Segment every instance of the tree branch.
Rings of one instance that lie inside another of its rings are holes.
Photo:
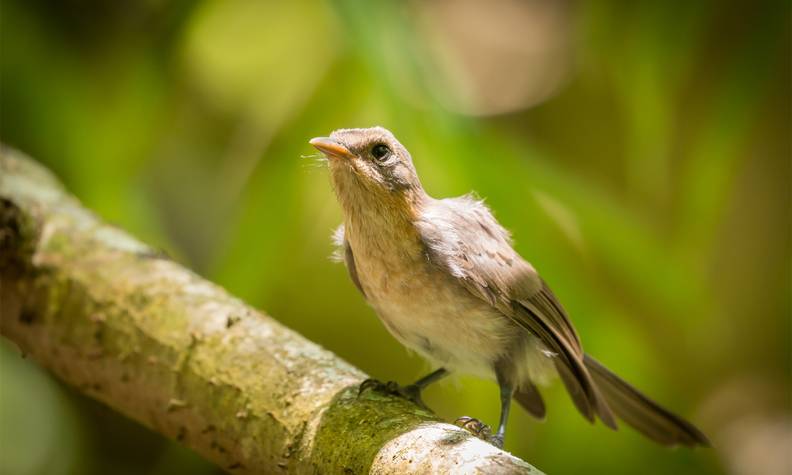
[[[232,473],[539,473],[535,468],[449,424],[440,423],[435,416],[402,399],[368,390],[358,397],[357,386],[367,376],[359,370],[114,227],[104,224],[77,202],[44,167],[12,150],[0,147],[0,332],[62,380],[153,430],[177,440]]]

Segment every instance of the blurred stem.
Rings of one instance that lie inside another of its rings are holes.
[[[11,150],[0,148],[0,332],[68,384],[154,430],[178,441],[232,473],[395,473],[436,471],[442,473],[537,473],[533,467],[451,425],[437,423],[436,417],[405,400],[371,391],[358,394],[357,386],[366,376],[362,372],[156,252],[116,228],[103,224],[66,192],[45,168]]]

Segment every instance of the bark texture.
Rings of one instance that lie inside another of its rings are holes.
[[[539,474],[532,466],[450,425],[439,422],[435,416],[402,399],[368,390],[358,396],[357,386],[367,375],[113,226],[104,223],[78,203],[44,167],[8,148],[0,148],[0,331],[26,353],[65,382],[153,430],[177,440],[232,473],[342,473],[346,474],[457,473]]]

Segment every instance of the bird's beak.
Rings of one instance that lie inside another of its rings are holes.
[[[325,155],[341,158],[350,159],[355,158],[355,155],[347,147],[328,137],[318,137],[310,140],[309,143]]]

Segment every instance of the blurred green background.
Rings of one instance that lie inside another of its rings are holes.
[[[330,232],[341,220],[326,172],[314,158],[306,140],[342,127],[388,126],[410,150],[427,190],[438,198],[476,190],[514,233],[519,251],[541,271],[572,315],[588,351],[653,397],[699,424],[717,446],[708,450],[665,450],[625,428],[616,434],[579,416],[558,383],[547,389],[548,421],[536,422],[518,409],[511,420],[506,448],[549,473],[680,474],[692,473],[779,474],[791,471],[792,415],[790,408],[790,11],[789,2],[571,2],[540,0],[369,2],[365,1],[161,0],[1,0],[0,139],[47,164],[87,206],[376,377],[409,382],[428,368],[390,337],[339,266],[330,262]],[[0,347],[0,470],[4,474],[133,474],[214,473],[218,470],[187,451],[60,385],[4,341]],[[464,377],[429,389],[426,400],[446,419],[468,413],[495,424],[499,410],[496,385]]]

